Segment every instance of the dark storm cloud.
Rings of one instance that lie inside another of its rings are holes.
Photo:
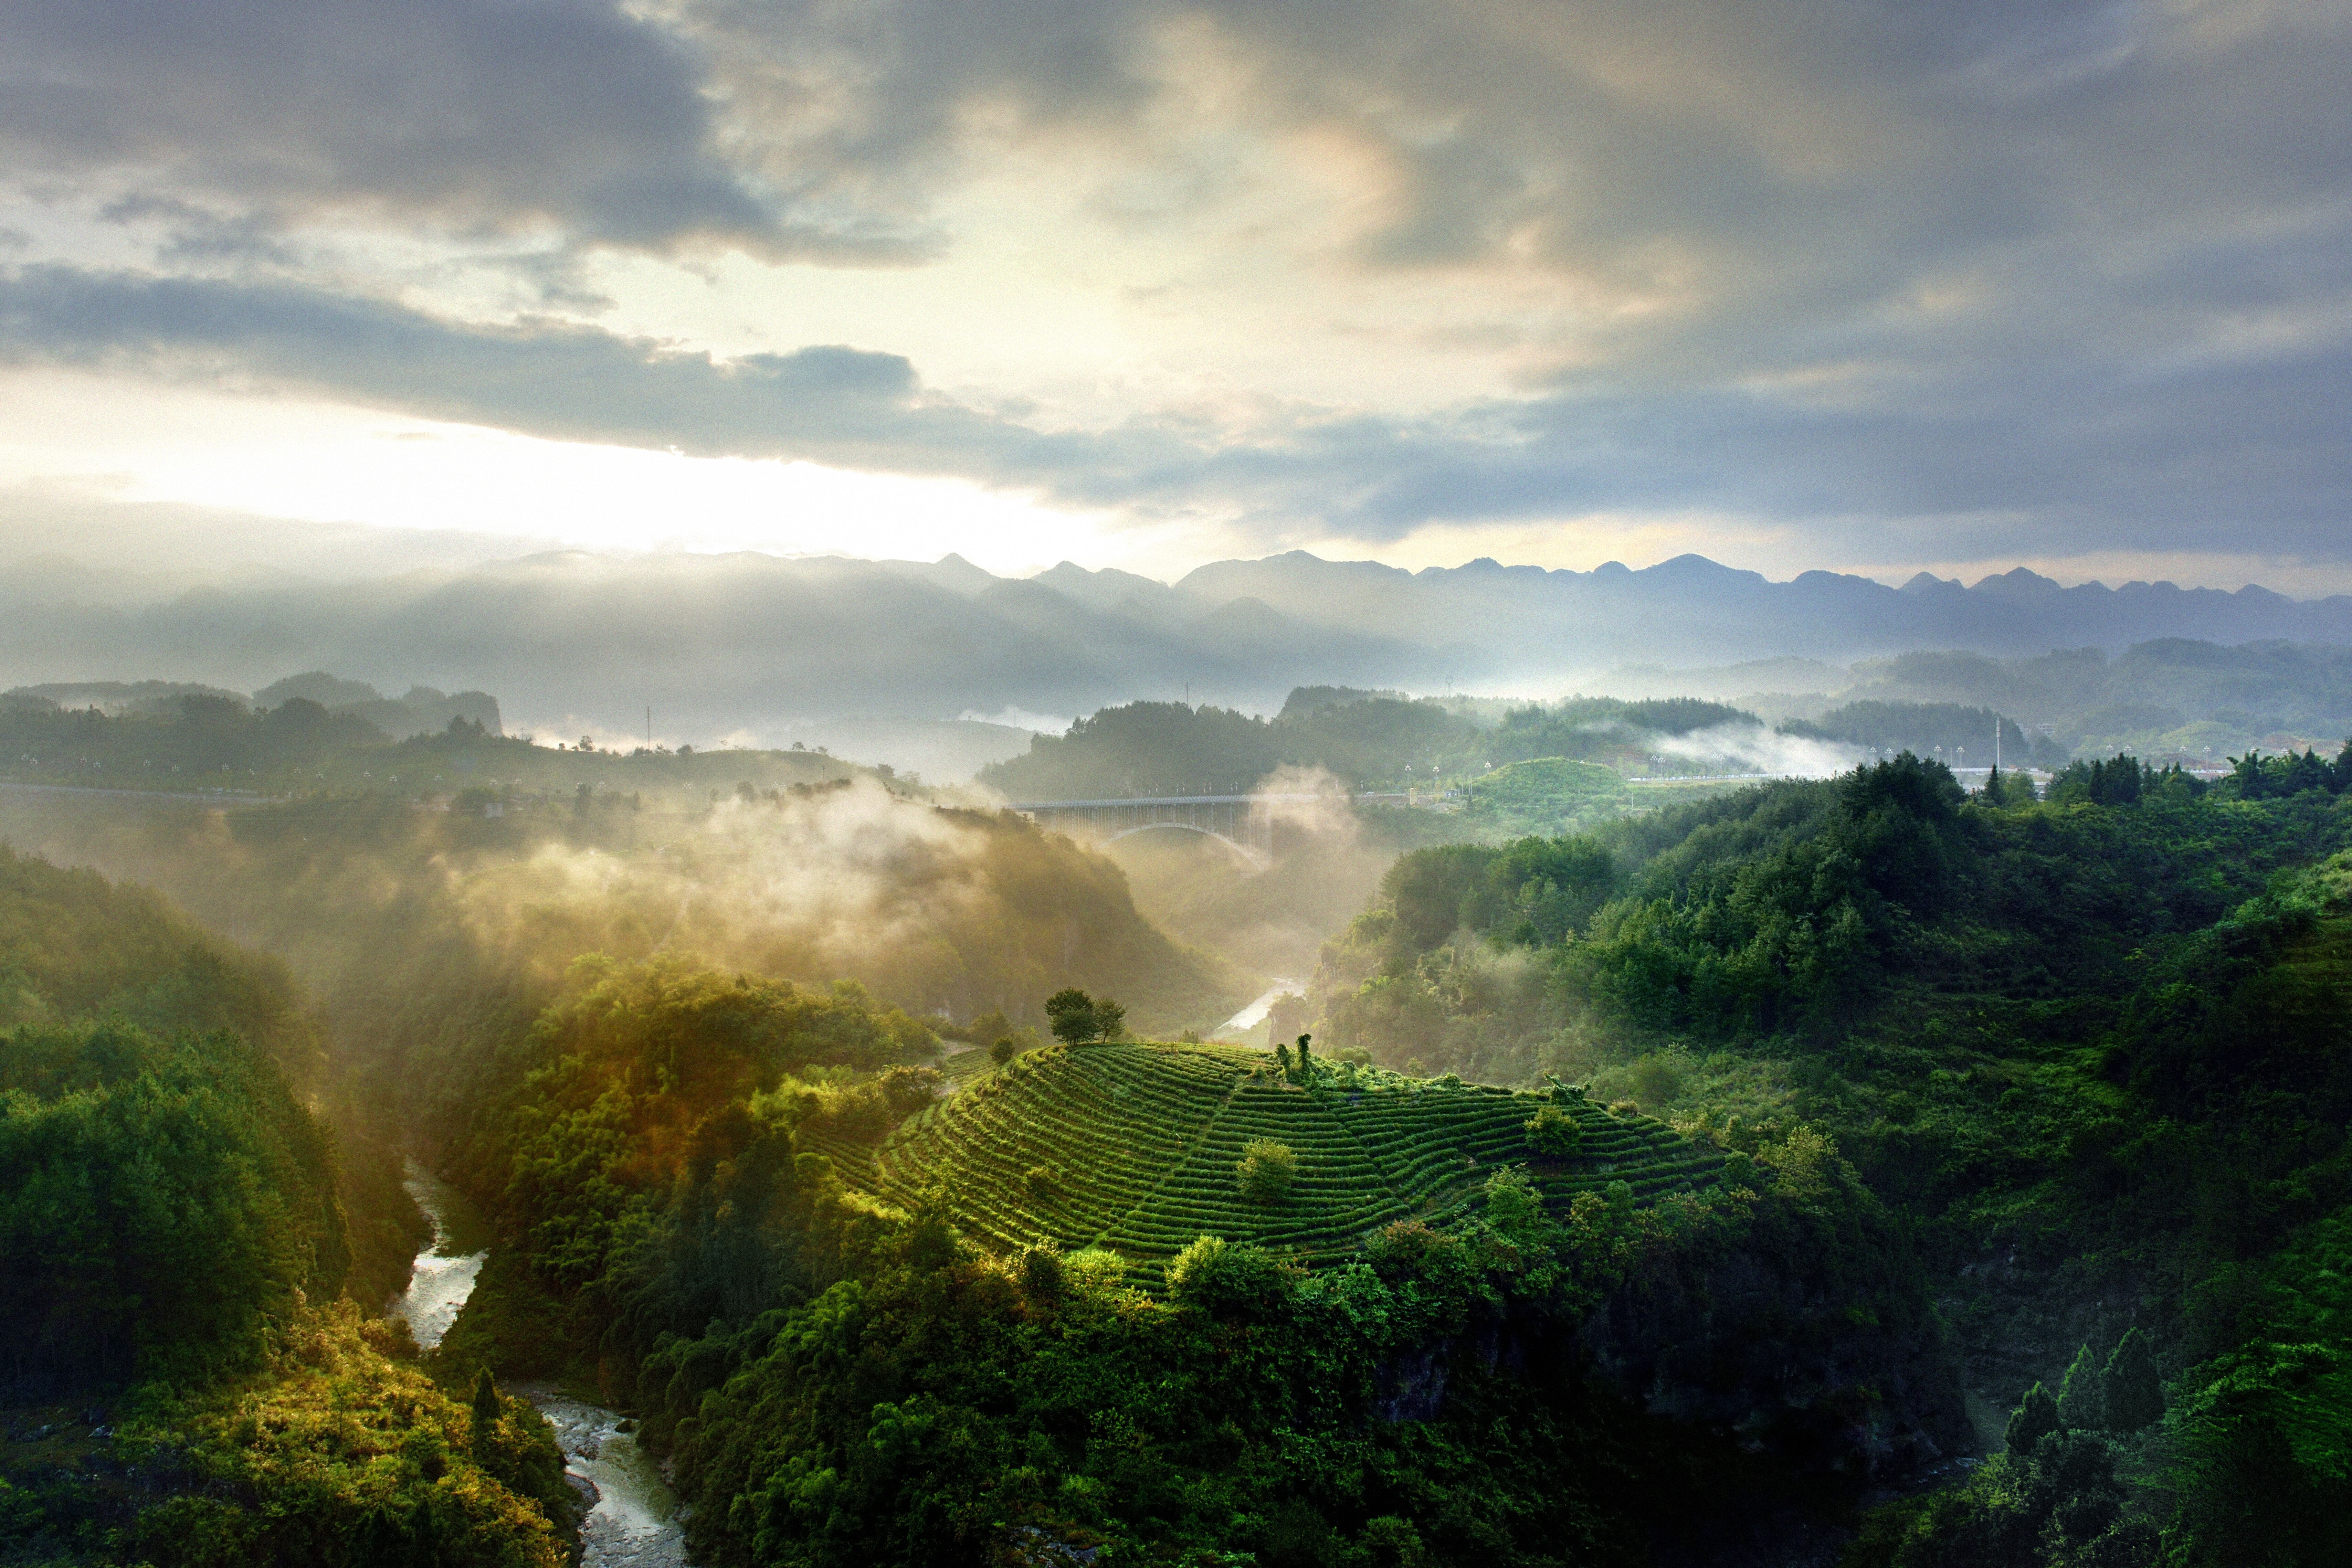
[[[16,178],[125,183],[138,200],[199,197],[274,223],[328,217],[486,235],[552,229],[564,240],[656,248],[699,238],[770,253],[902,254],[905,241],[856,222],[836,225],[776,201],[717,153],[698,60],[672,34],[627,16],[609,0],[17,0],[0,10],[0,144]]]

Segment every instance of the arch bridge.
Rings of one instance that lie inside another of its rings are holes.
[[[1130,798],[1013,802],[1008,807],[1045,827],[1104,845],[1148,831],[1190,831],[1224,842],[1256,868],[1271,863],[1273,821],[1276,807],[1286,802],[1310,802],[1322,798],[1312,793],[1265,794]]]

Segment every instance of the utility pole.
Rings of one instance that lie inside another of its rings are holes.
[[[649,750],[653,743],[653,735],[650,706],[646,706],[646,745]]]

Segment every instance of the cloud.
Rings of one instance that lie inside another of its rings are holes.
[[[701,64],[675,34],[605,0],[216,0],[196,6],[168,0],[25,0],[0,14],[0,143],[17,178],[118,184],[134,199],[201,197],[279,223],[332,219],[403,229],[422,222],[458,235],[526,235],[551,228],[568,241],[658,250],[699,240],[777,255],[901,255],[907,239],[800,210],[729,162],[716,144]]]
[[[1311,530],[1379,544],[1436,522],[1697,507],[1801,522],[1816,538],[1860,549],[1906,525],[1949,546],[1955,529],[2013,549],[2060,518],[2074,547],[2183,548],[2210,539],[2216,518],[2231,518],[2244,543],[2320,561],[2351,557],[2352,453],[2336,390],[2352,377],[2352,348],[2326,343],[2244,363],[2229,358],[2174,363],[2158,373],[2124,365],[2036,361],[2042,384],[2016,389],[2007,403],[1830,400],[1751,389],[1664,390],[1591,385],[1516,402],[1485,401],[1409,419],[1290,403],[1237,434],[1168,416],[1142,416],[1098,430],[1044,430],[929,392],[906,357],[834,344],[728,359],[577,324],[529,320],[507,327],[446,320],[400,305],[301,287],[85,271],[51,265],[0,272],[0,361],[213,375],[226,371],[373,405],[567,440],[814,461],[902,473],[954,474],[1087,506],[1223,511],[1276,544]]]
[[[1273,3],[1019,0],[384,0],[384,4],[30,0],[0,12],[0,146],[20,183],[88,189],[94,207],[162,231],[157,276],[31,267],[0,281],[2,350],[20,359],[166,371],[216,368],[350,400],[563,438],[962,476],[1151,519],[1206,514],[1265,548],[1349,539],[1377,550],[1435,526],[1675,514],[1772,533],[1810,562],[2044,559],[2233,548],[2288,563],[2351,559],[2352,191],[2352,14],[2313,3],[1854,5],[1850,0]],[[870,298],[868,346],[724,356],[735,308],[640,298],[580,259],[599,247],[897,265],[983,252],[1054,277],[1052,251],[1116,232],[1097,267],[1127,309],[1240,323],[1223,351],[1089,336],[1166,395],[1109,416],[1002,340],[950,396],[918,374],[952,342],[992,340],[986,270]],[[415,285],[399,248],[418,227],[495,250],[537,308],[615,312],[624,332],[520,316],[485,324]],[[1373,372],[1318,401],[1301,369],[1338,341],[1366,342]],[[1471,359],[1492,367],[1485,395],[1424,395],[1421,373]],[[335,268],[294,273],[303,225],[340,225]]]

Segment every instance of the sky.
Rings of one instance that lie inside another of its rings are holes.
[[[1419,568],[1474,559],[1581,568],[1696,552],[1780,579],[1811,569],[1969,578],[2023,563],[2062,579],[2352,591],[2352,9],[2335,0],[2077,4],[2071,0],[1160,4],[1160,0],[11,0],[0,31],[0,548],[135,556],[167,514],[211,557],[354,570],[571,547],[965,558],[1001,573],[1070,559],[1172,578],[1206,560],[1294,549]]]

